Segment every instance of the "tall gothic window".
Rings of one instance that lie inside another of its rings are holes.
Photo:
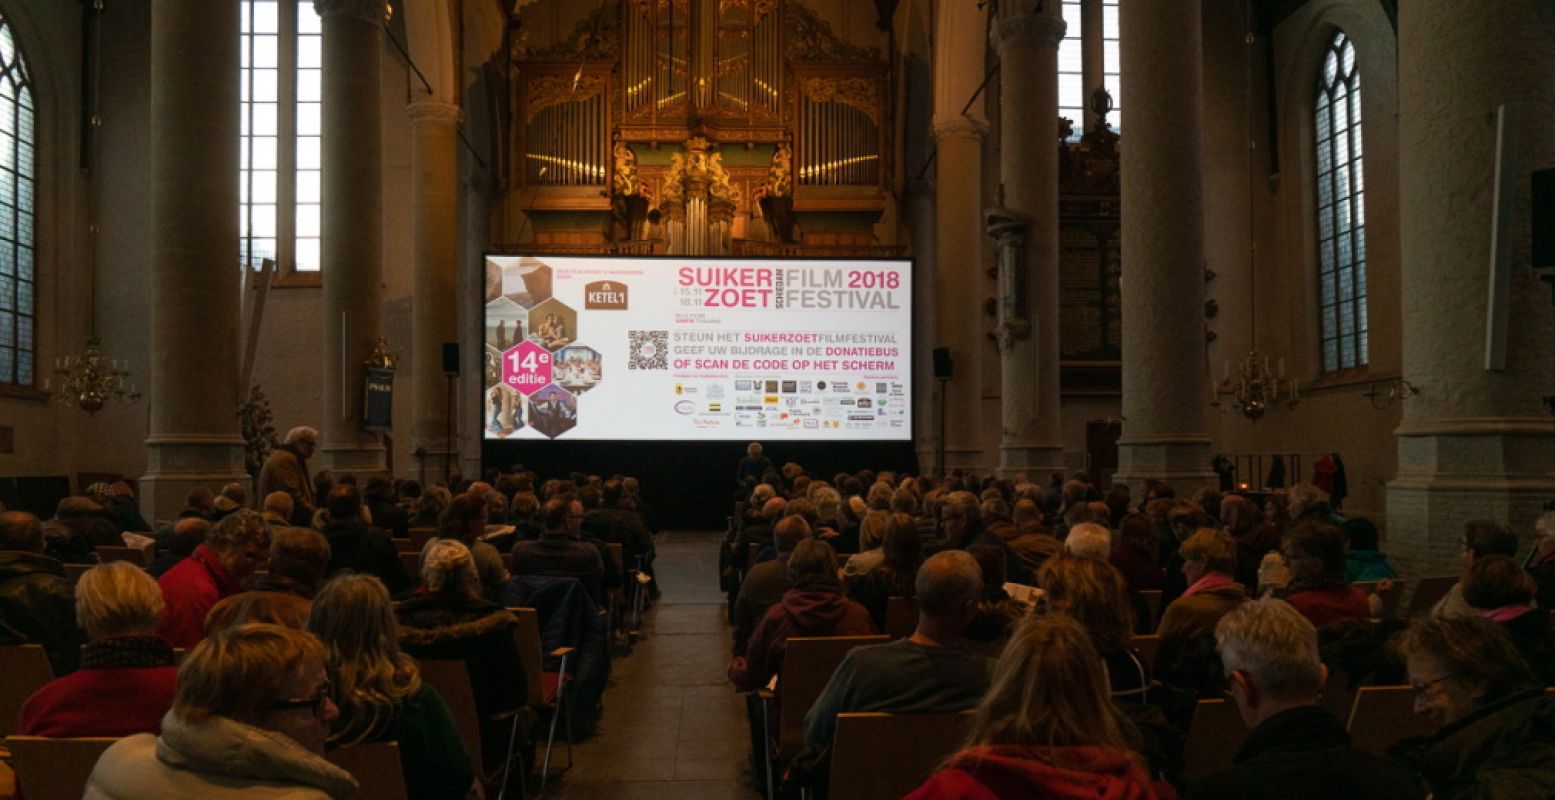
[[[1353,44],[1341,31],[1330,40],[1319,71],[1315,103],[1318,239],[1323,372],[1364,367],[1368,362],[1364,181],[1363,177],[1360,78]]]
[[[311,0],[242,0],[242,61],[240,181],[240,257],[244,263],[258,269],[262,258],[274,258],[283,277],[295,273],[315,273],[319,269],[321,176],[320,151],[321,116],[322,26]]]
[[[1104,85],[1111,96],[1114,107],[1108,118],[1113,131],[1120,131],[1120,41],[1118,24],[1119,0],[1100,0],[1101,18],[1097,20],[1082,18],[1082,0],[1062,0],[1062,15],[1067,24],[1065,37],[1058,45],[1058,88],[1059,104],[1058,115],[1074,121],[1074,130],[1070,140],[1078,140],[1083,133],[1084,109],[1090,104],[1086,86]],[[1087,75],[1083,43],[1087,40],[1100,43],[1103,56],[1099,74]]]
[[[34,103],[29,74],[7,18],[0,14],[0,384],[31,386],[35,379],[35,339],[34,146]]]

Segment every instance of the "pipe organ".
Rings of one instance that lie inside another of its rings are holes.
[[[545,47],[513,51],[513,154],[519,167],[509,197],[532,224],[514,225],[549,246],[696,254],[777,251],[810,244],[877,248],[873,227],[889,199],[890,65],[877,46],[887,42],[877,30],[862,34],[877,47],[858,46],[834,34],[828,22],[799,0],[605,0],[568,36]],[[594,212],[601,223],[590,229],[579,212]],[[814,235],[805,232],[807,218],[816,222]]]

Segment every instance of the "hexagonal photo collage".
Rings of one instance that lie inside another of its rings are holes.
[[[578,311],[552,296],[553,269],[538,258],[524,257],[515,264],[500,265],[490,260],[486,261],[484,423],[486,438],[508,438],[527,427],[552,440],[577,426],[579,397],[603,380],[601,352],[579,342]]]

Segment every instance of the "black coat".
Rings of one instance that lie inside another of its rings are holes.
[[[86,640],[76,625],[74,591],[64,576],[60,562],[42,554],[17,551],[0,551],[0,644],[38,644],[43,646],[57,678],[75,670],[80,661],[80,647]]]
[[[397,551],[387,532],[354,519],[326,524],[321,531],[329,542],[332,551],[327,572],[331,576],[346,570],[378,576],[384,582],[391,595],[397,595],[413,588]]]
[[[1424,788],[1412,772],[1394,763],[1368,755],[1352,747],[1342,724],[1328,711],[1315,705],[1286,710],[1266,719],[1249,733],[1230,769],[1208,775],[1192,785],[1186,795],[1187,800],[1340,800],[1407,800],[1426,797]]]
[[[1429,784],[1434,800],[1506,800],[1555,797],[1555,697],[1546,696],[1544,689],[1533,689],[1490,705],[1440,729],[1434,736],[1406,739],[1390,749],[1389,754],[1415,768]]]

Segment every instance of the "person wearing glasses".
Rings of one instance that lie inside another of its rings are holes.
[[[179,671],[177,692],[171,711],[164,717],[160,735],[142,733],[120,740],[101,755],[85,787],[84,800],[148,800],[179,797],[282,798],[289,800],[326,800],[356,797],[359,785],[349,773],[325,760],[323,754],[331,725],[340,713],[331,697],[323,646],[311,634],[272,624],[246,624],[204,640],[191,651]]]
[[[1465,524],[1465,532],[1458,542],[1465,573],[1480,559],[1497,555],[1512,557],[1517,556],[1518,542],[1516,535],[1505,526],[1490,520],[1471,520]],[[1474,616],[1477,612],[1463,597],[1464,583],[1461,579],[1433,607],[1429,615],[1434,619],[1449,617]]]
[[[244,585],[268,556],[270,527],[259,513],[251,510],[239,510],[225,517],[211,529],[204,543],[196,548],[194,553],[163,574],[158,580],[166,606],[159,633],[175,648],[192,649],[204,637],[206,616],[220,600],[241,593]]]
[[[1405,768],[1352,747],[1343,723],[1318,703],[1328,670],[1320,661],[1317,632],[1311,622],[1288,603],[1271,597],[1241,604],[1221,618],[1214,631],[1226,680],[1227,691],[1250,731],[1229,769],[1204,776],[1189,787],[1186,800],[1333,800],[1337,798],[1395,798],[1402,800],[1427,797],[1417,777]]]
[[[1407,739],[1391,747],[1389,754],[1422,774],[1436,800],[1463,798],[1547,798],[1555,795],[1555,697],[1547,694],[1507,635],[1490,619],[1474,616],[1430,620],[1416,623],[1397,637],[1396,647],[1406,658],[1409,682],[1416,692],[1414,712],[1439,728],[1433,736]]]

